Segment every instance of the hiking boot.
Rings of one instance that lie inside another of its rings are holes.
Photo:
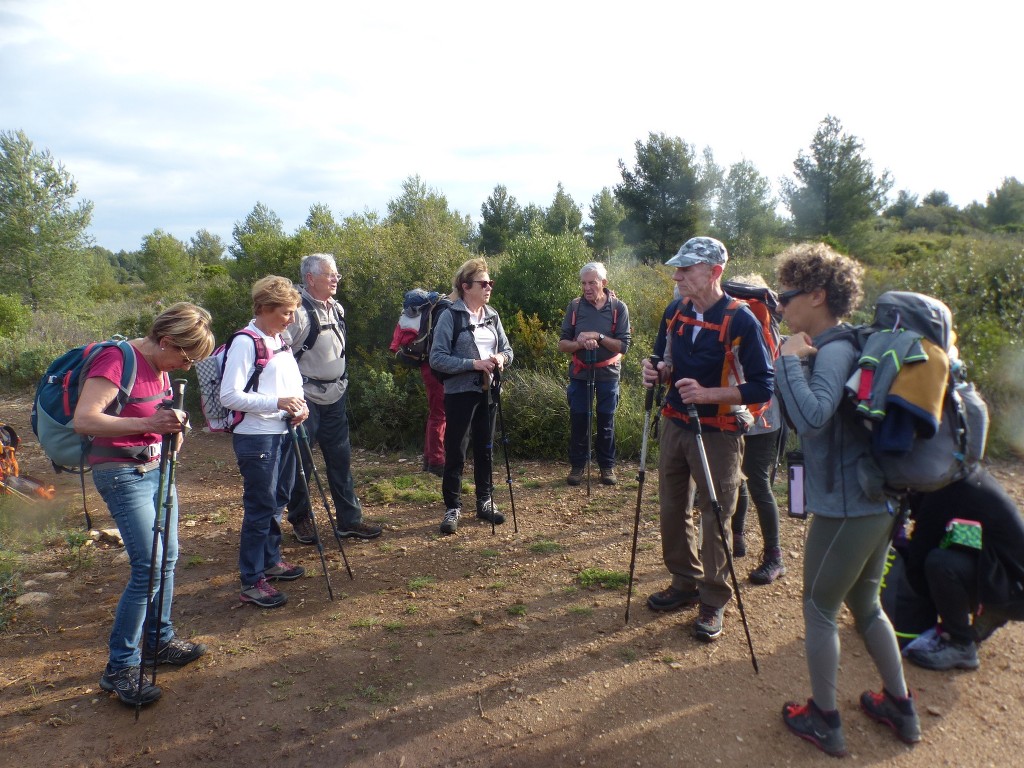
[[[444,535],[456,534],[458,522],[461,514],[460,509],[454,508],[447,510],[440,525],[440,533]]]
[[[492,499],[488,499],[477,506],[478,508],[476,515],[478,519],[493,523],[495,525],[503,524],[506,520],[505,515],[499,511],[494,505]]]
[[[749,575],[749,580],[753,583],[761,585],[769,584],[779,577],[786,574],[786,569],[783,563],[782,558],[781,548],[775,547],[764,550],[762,558],[762,562],[760,566],[752,571]]]
[[[921,740],[921,732],[919,719],[912,694],[905,699],[897,699],[884,688],[881,693],[866,691],[860,696],[860,705],[863,712],[872,719],[890,727],[901,741],[908,744],[915,744]]]
[[[300,544],[307,545],[313,545],[317,543],[317,537],[313,521],[311,517],[307,517],[293,525],[293,533],[296,539]]]
[[[837,711],[833,713],[835,725],[830,725],[825,715],[812,699],[808,699],[807,704],[803,705],[795,702],[787,702],[784,706],[782,716],[788,729],[801,738],[810,742],[827,754],[840,758],[847,754],[843,732]]]
[[[700,602],[699,590],[686,591],[670,586],[663,590],[652,594],[647,599],[647,606],[653,611],[664,612],[674,611],[686,607],[691,607]]]
[[[718,608],[701,603],[699,614],[693,626],[695,638],[704,642],[711,642],[719,638],[722,633],[722,622],[723,608]]]
[[[566,480],[567,485],[572,486],[578,486],[582,484],[585,468],[586,467],[577,467],[573,466]]]
[[[382,527],[360,522],[350,527],[343,529],[340,525],[337,529],[338,536],[342,538],[354,538],[364,540],[372,540],[382,535]]]
[[[745,538],[743,532],[734,532],[733,537],[732,554],[734,558],[742,558],[747,554]]]
[[[100,679],[99,684],[104,691],[115,693],[121,702],[126,705],[133,706],[145,705],[153,702],[160,698],[162,692],[160,688],[154,685],[148,677],[143,677],[141,687],[139,683],[140,673],[140,666],[130,666],[113,671],[108,663]]]
[[[259,579],[255,584],[244,588],[240,594],[240,600],[263,608],[271,608],[284,605],[287,601],[287,595],[279,591],[270,585],[265,577]]]
[[[605,485],[616,485],[617,481],[617,478],[613,467],[600,467],[600,482]]]
[[[170,641],[160,646],[158,651],[154,654],[152,647],[147,644],[143,653],[143,661],[145,665],[160,664],[167,664],[177,666],[183,666],[190,663],[205,654],[207,650],[206,646],[200,643],[195,643],[174,636]]]
[[[301,578],[305,573],[305,568],[301,566],[293,566],[284,561],[281,561],[274,566],[265,569],[264,573],[267,581],[291,581]]]
[[[977,650],[977,645],[973,641],[963,644],[954,642],[945,635],[939,634],[933,642],[924,648],[909,648],[906,653],[906,658],[913,663],[924,668],[939,671],[949,670],[954,668],[971,670],[976,669],[980,666]]]

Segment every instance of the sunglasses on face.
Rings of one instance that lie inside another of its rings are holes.
[[[808,292],[803,289],[797,288],[781,292],[778,296],[778,304],[783,307],[787,306],[790,301],[796,297]]]
[[[494,284],[494,280],[473,280],[472,283],[477,284],[482,288],[492,288],[493,290]]]

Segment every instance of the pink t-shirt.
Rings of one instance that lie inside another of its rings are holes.
[[[142,354],[133,347],[136,359],[136,380],[130,396],[144,401],[127,403],[121,412],[121,417],[147,417],[153,415],[164,400],[161,394],[169,394],[169,381],[166,374],[154,370]],[[155,445],[161,442],[162,436],[156,432],[114,437],[96,437],[93,441],[94,448],[89,455],[90,466],[104,462],[123,462],[133,460],[126,457],[115,457],[96,455],[103,452],[95,449],[102,447],[122,448]],[[101,351],[89,368],[88,378],[103,378],[120,387],[123,364],[123,355],[117,347],[111,347]]]

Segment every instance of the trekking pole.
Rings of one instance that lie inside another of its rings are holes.
[[[779,433],[777,440],[775,454],[773,457],[772,467],[770,475],[770,482],[773,487],[775,483],[778,469],[780,465],[784,454],[789,432],[787,424],[783,420],[778,431]]]
[[[591,494],[591,476],[592,454],[593,432],[593,404],[595,385],[595,369],[594,364],[596,360],[596,350],[588,350],[585,351],[584,358],[588,366],[587,407],[587,492],[588,498]]]
[[[696,441],[711,505],[715,514],[723,548],[725,552],[728,568],[747,640],[752,663],[755,673],[760,673],[745,612],[743,605],[739,586],[735,573],[731,550],[727,543],[723,519],[723,512],[714,487],[706,452],[702,436],[702,430],[696,405],[692,402],[686,406],[690,422],[694,427],[696,435]]]
[[[350,579],[354,581],[354,576],[348,561],[336,523],[315,463],[309,438],[304,426],[300,424],[297,430],[305,446],[307,455],[310,462],[311,470],[327,514],[329,524],[333,532]],[[312,503],[310,507],[312,512]]]
[[[303,464],[303,458],[299,443],[299,438],[296,428],[291,419],[286,419],[287,428],[291,439],[296,459],[298,465],[297,469],[307,500],[310,496],[308,482]],[[316,546],[322,566],[330,601],[334,600],[333,592],[330,580],[322,543],[316,522],[316,516],[310,503],[310,520],[312,524]]]
[[[499,369],[495,368],[493,385],[495,389],[497,406],[498,420],[502,435],[502,443],[506,469],[506,481],[510,496],[511,511],[514,525],[514,533],[518,533],[518,529],[516,515],[512,480],[508,452],[508,438],[504,422],[501,401],[501,375]]]
[[[174,475],[179,437],[177,433],[169,433],[162,436],[158,498],[162,502],[155,510],[147,595],[147,602],[141,641],[138,690],[141,691],[145,677],[145,647],[151,628],[155,633],[154,653],[151,683],[156,684],[160,640],[159,627],[165,593],[164,573],[166,566],[168,547],[167,529],[174,502]],[[172,385],[172,400],[163,402],[160,408],[183,409],[184,393],[187,381],[183,379],[175,379]],[[162,541],[162,549],[160,563],[160,581],[157,593],[157,607],[155,617],[153,603],[154,587],[157,565],[157,553]],[[138,721],[142,704],[140,696],[135,704],[135,720]]]
[[[635,568],[642,495],[645,481],[647,449],[652,409],[656,399],[660,408],[661,400],[661,387],[660,382],[655,382],[647,391],[645,397],[645,408],[639,473],[638,474],[638,489],[633,531],[625,616],[625,623],[629,623],[630,615],[630,608]],[[658,355],[652,355],[649,360],[656,371],[660,359]]]

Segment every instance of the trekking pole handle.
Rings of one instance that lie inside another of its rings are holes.
[[[660,386],[660,382],[656,380],[649,389],[648,387],[645,397],[645,411],[650,411],[653,407],[655,392]],[[648,358],[652,367],[657,373],[657,364],[662,361],[661,356],[653,354]]]
[[[695,403],[690,403],[686,405],[687,410],[687,414],[693,423],[694,428],[698,435],[701,433],[701,425],[699,419],[697,407]]]
[[[174,379],[172,383],[172,407],[177,410],[183,410],[184,406],[184,396],[187,383],[187,379]]]

